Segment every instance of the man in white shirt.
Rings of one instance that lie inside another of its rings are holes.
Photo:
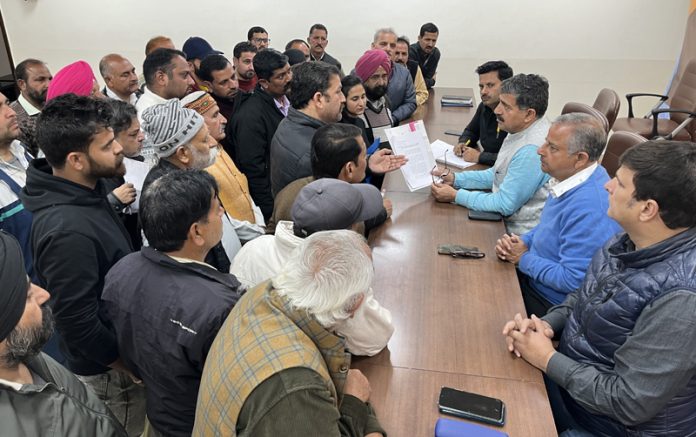
[[[19,139],[35,157],[38,153],[38,146],[35,141],[34,136],[36,121],[45,103],[49,84],[53,77],[43,61],[35,59],[26,59],[18,64],[15,69],[15,73],[20,94],[19,98],[14,102],[10,106],[17,115],[20,131]]]
[[[118,54],[108,54],[102,58],[99,64],[99,71],[106,85],[102,91],[103,94],[112,99],[120,100],[135,105],[139,96],[138,78],[135,72],[135,68],[129,60]]]
[[[320,231],[346,229],[378,215],[383,210],[383,202],[381,194],[377,188],[368,184],[352,184],[336,179],[322,178],[307,185],[301,190],[292,208],[293,222],[281,221],[277,225],[275,235],[266,235],[257,238],[244,245],[233,261],[230,271],[244,285],[251,287],[276,275],[306,237]],[[346,347],[354,355],[375,355],[385,347],[394,330],[390,312],[378,303],[371,289],[367,292],[364,303],[351,319],[336,331],[346,338]]]
[[[25,268],[30,276],[33,276],[33,268],[30,235],[32,220],[32,214],[24,208],[18,196],[21,189],[26,183],[26,170],[32,157],[17,139],[20,135],[20,130],[17,116],[4,95],[0,93],[0,229],[14,236],[19,242],[23,251]]]

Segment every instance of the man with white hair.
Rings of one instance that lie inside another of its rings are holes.
[[[385,435],[369,403],[370,383],[360,371],[350,369],[350,354],[345,351],[345,340],[333,332],[360,309],[372,282],[374,273],[370,251],[363,237],[349,229],[316,233],[306,238],[295,254],[272,281],[266,281],[246,293],[235,306],[219,332],[208,354],[200,387],[193,435],[312,436],[342,435],[375,437]]]

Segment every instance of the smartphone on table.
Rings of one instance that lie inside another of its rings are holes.
[[[503,426],[505,422],[505,404],[499,399],[493,398],[473,393],[462,391],[447,387],[442,387],[441,390],[438,403],[439,410],[443,413],[455,416],[478,421],[499,426]]]

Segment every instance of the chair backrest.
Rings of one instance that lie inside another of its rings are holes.
[[[611,129],[618,115],[621,103],[619,95],[613,90],[608,88],[605,88],[600,91],[593,104],[592,107],[604,114],[608,122],[609,129]]]
[[[564,106],[560,114],[566,114],[575,112],[584,113],[591,115],[598,119],[605,130],[608,134],[610,127],[608,121],[604,114],[591,106],[583,103],[573,102],[567,102]]]
[[[619,159],[624,151],[637,144],[647,141],[647,139],[635,133],[624,131],[615,131],[609,138],[605,152],[603,157],[601,163],[608,173],[610,177],[614,177],[616,172],[619,167]]]
[[[692,111],[696,111],[696,58],[688,63],[684,71],[672,97],[668,102],[670,109],[682,109]],[[688,116],[687,114],[673,113],[669,117],[676,123],[681,124]],[[691,138],[696,138],[696,123],[692,122],[686,128],[691,135]]]

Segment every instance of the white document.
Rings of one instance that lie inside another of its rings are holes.
[[[448,166],[455,167],[462,169],[475,165],[476,163],[466,161],[460,157],[455,155],[453,146],[441,140],[437,140],[431,144],[433,154],[437,163],[443,164],[447,163]],[[445,152],[446,154],[446,161],[445,158]]]
[[[391,147],[396,155],[404,155],[408,158],[408,162],[403,166],[400,169],[411,192],[431,185],[433,181],[431,172],[435,166],[435,161],[425,127],[421,119],[420,120],[397,127],[386,130],[387,137]]]
[[[126,173],[124,177],[126,183],[132,183],[136,191],[136,197],[134,202],[130,204],[124,212],[132,214],[139,212],[139,202],[144,181],[151,167],[147,163],[128,158],[124,158],[123,162],[126,168]]]

